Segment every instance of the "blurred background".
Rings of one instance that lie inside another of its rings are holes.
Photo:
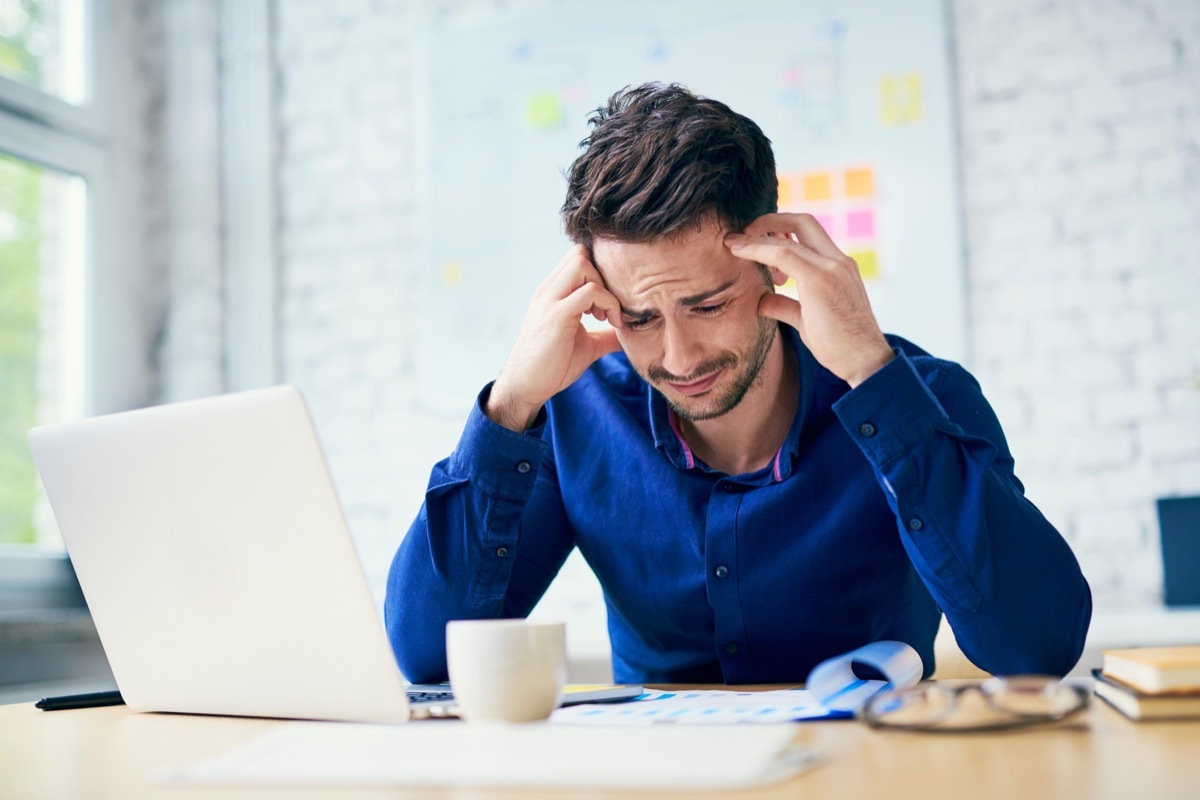
[[[300,387],[311,409],[370,584],[381,602],[388,561],[419,508],[430,466],[452,450],[476,391],[499,370],[533,288],[566,248],[556,214],[589,112],[620,86],[652,80],[681,82],[758,120],[779,154],[781,208],[813,212],[861,266],[883,327],[963,364],[977,376],[1005,427],[1026,492],[1071,543],[1093,588],[1097,610],[1090,647],[1200,640],[1200,610],[1166,606],[1158,500],[1200,494],[1200,4],[1191,0],[766,0],[749,13],[735,3],[536,0],[0,0],[0,651],[0,700],[55,682],[82,686],[104,679],[104,662],[23,439],[30,426],[284,382]],[[608,656],[603,604],[585,563],[573,556],[535,615],[567,619],[573,658],[602,664]]]

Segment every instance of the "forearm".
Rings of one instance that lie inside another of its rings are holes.
[[[517,435],[485,420],[476,407],[454,455],[435,466],[422,509],[399,548],[389,571],[384,620],[402,672],[412,681],[427,682],[445,679],[445,622],[454,619],[524,616],[533,608],[570,549],[570,538],[556,509],[557,491],[552,474],[542,472],[546,446],[535,436]]]
[[[882,383],[849,393],[837,405],[842,422],[871,464],[895,515],[898,534],[913,564],[948,619],[965,654],[980,667],[992,673],[1065,673],[1071,669],[1082,651],[1091,612],[1090,590],[1068,545],[1034,505],[1027,500],[1014,474],[1000,425],[972,379],[962,371],[944,393],[946,406],[924,385],[909,363],[892,363],[881,372]],[[954,419],[968,420],[972,430],[966,432]]]

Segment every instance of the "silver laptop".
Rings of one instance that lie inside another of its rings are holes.
[[[300,393],[292,387],[279,387],[117,414],[31,430],[28,441],[124,702],[135,710],[330,720],[397,722],[411,717],[405,687],[351,539],[310,418]]]

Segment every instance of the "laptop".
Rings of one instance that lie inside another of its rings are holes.
[[[454,714],[448,686],[412,704],[353,544],[306,405],[295,387],[281,386],[103,416],[29,431],[29,445],[121,694],[127,706],[139,711],[370,722],[401,722],[417,716]],[[627,687],[615,697],[611,687],[599,687],[595,699],[620,699],[640,695],[640,687]],[[587,692],[571,696],[575,703],[592,699]]]

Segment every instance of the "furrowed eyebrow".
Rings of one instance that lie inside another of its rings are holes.
[[[688,307],[698,305],[733,286],[737,281],[736,277],[717,287],[717,288],[680,299],[680,305]],[[631,309],[622,305],[621,310],[623,315],[634,321],[644,321],[656,315],[657,311]]]
[[[710,291],[684,298],[680,301],[683,306],[692,306],[697,305],[726,290],[732,286],[737,282],[737,277],[728,281],[722,285]]]

